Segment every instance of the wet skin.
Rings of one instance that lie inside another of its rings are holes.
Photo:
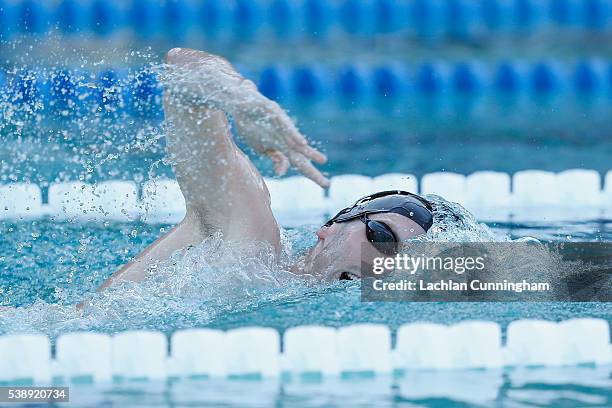
[[[326,280],[339,279],[344,271],[352,278],[360,278],[362,244],[372,245],[366,238],[366,227],[364,223],[357,219],[341,223],[335,223],[328,227],[323,226],[317,231],[318,243],[309,251],[304,260],[302,270],[296,268],[294,272],[303,274],[320,275]],[[400,242],[404,241],[425,233],[422,227],[412,220],[399,214],[393,213],[370,214],[369,219],[386,223],[391,229]],[[381,256],[385,255],[376,251]]]

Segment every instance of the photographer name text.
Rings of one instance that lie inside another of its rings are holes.
[[[515,292],[519,293],[527,291],[534,292],[534,291],[543,292],[550,290],[550,283],[546,282],[529,282],[525,280],[514,282],[506,280],[499,282],[485,282],[478,280],[473,280],[469,282],[457,282],[450,279],[435,281],[426,281],[421,279],[414,281],[404,279],[394,282],[388,282],[378,279],[372,282],[373,289],[377,291],[466,291],[470,290],[475,291],[498,291]]]

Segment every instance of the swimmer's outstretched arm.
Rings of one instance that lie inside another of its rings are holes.
[[[227,117],[231,115],[240,134],[251,147],[261,154],[265,154],[273,160],[277,175],[283,175],[290,163],[299,171],[323,187],[328,187],[329,181],[312,165],[311,160],[323,164],[327,157],[310,146],[278,104],[261,95],[253,83],[239,75],[225,59],[203,52],[187,49],[173,49],[167,53],[167,76],[164,80],[164,109],[167,127],[166,134],[168,151],[179,184],[186,201],[187,213],[185,219],[171,231],[156,241],[102,285],[101,290],[117,279],[141,281],[153,265],[167,258],[175,251],[190,245],[196,245],[216,231],[221,232],[225,240],[238,241],[267,241],[277,252],[281,249],[279,229],[271,211],[269,193],[259,172],[233,141]]]

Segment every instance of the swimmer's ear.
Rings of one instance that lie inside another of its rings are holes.
[[[265,153],[272,161],[274,165],[275,173],[277,176],[281,176],[285,175],[289,167],[289,161],[285,155],[279,151],[272,149],[268,149]]]

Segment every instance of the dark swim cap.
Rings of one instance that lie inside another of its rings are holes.
[[[414,221],[426,231],[433,225],[433,208],[431,203],[422,197],[415,194],[399,190],[389,190],[380,192],[366,196],[360,199],[353,205],[342,210],[335,216],[323,225],[329,226],[335,223],[343,222],[358,218],[365,215],[380,213],[396,213],[404,216]]]

